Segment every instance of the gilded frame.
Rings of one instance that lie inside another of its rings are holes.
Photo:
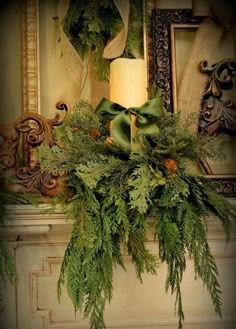
[[[40,80],[39,57],[39,28],[38,5],[38,0],[24,0],[22,3],[23,8],[22,31],[22,45],[23,63],[22,67],[23,71],[23,111],[26,112],[36,113],[40,113]]]

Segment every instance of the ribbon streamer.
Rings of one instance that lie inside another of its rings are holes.
[[[70,0],[59,0],[57,8],[57,12],[59,24],[60,34],[60,42],[63,56],[62,57],[65,63],[66,69],[69,73],[74,82],[76,83],[78,87],[77,89],[80,90],[81,81],[82,79],[83,62],[82,60],[75,49],[65,33],[63,29],[63,20],[68,10],[70,2]]]
[[[122,19],[124,25],[123,29],[119,32],[115,38],[111,40],[105,48],[104,47],[103,57],[109,59],[116,58],[120,56],[121,56],[124,51],[126,43],[128,31],[129,14],[130,6],[129,0],[113,0],[119,12]]]
[[[159,134],[159,129],[155,122],[159,118],[163,115],[164,112],[162,98],[155,98],[146,102],[140,107],[134,107],[126,108],[105,98],[103,98],[96,108],[95,113],[107,120],[112,120],[111,131],[111,136],[117,144],[127,150],[131,149],[133,135],[132,132],[132,117],[135,116],[135,125],[143,135],[156,136]]]

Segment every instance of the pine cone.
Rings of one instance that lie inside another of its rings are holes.
[[[100,132],[97,130],[93,130],[90,132],[90,136],[95,139],[98,139],[100,136]]]
[[[164,164],[167,170],[171,172],[173,172],[177,171],[177,165],[175,161],[176,160],[174,160],[170,158],[167,158],[164,160]]]

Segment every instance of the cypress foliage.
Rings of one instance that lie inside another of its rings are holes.
[[[218,269],[208,244],[204,219],[211,213],[217,216],[225,231],[227,239],[229,239],[231,226],[236,217],[235,213],[228,201],[216,192],[216,187],[201,175],[191,174],[188,170],[188,165],[197,162],[199,158],[205,155],[214,159],[221,157],[221,151],[214,138],[204,138],[193,134],[187,129],[189,122],[180,125],[179,115],[165,112],[156,122],[160,130],[158,137],[144,136],[141,131],[137,133],[135,142],[140,144],[137,152],[127,152],[113,142],[106,142],[109,134],[107,123],[101,122],[87,102],[82,100],[75,106],[74,111],[56,131],[58,144],[50,149],[44,147],[40,148],[41,163],[45,169],[58,172],[66,182],[67,190],[57,198],[56,202],[61,204],[68,217],[74,220],[73,230],[63,260],[58,286],[58,297],[60,298],[62,285],[66,285],[76,310],[83,312],[85,317],[89,317],[91,329],[105,328],[104,312],[106,303],[111,301],[113,292],[113,271],[115,266],[121,266],[125,271],[124,250],[130,255],[136,271],[137,277],[141,282],[143,273],[156,274],[159,262],[165,262],[168,268],[165,289],[176,296],[175,308],[179,321],[179,329],[183,327],[184,314],[182,302],[181,283],[186,267],[186,256],[188,255],[193,259],[196,278],[200,278],[208,291],[216,313],[221,317],[221,292],[218,280]],[[159,248],[159,258],[152,254],[145,245],[145,236],[148,225],[148,217],[154,222]]]

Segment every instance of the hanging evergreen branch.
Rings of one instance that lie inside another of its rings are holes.
[[[67,13],[62,23],[64,31],[75,49],[79,55],[83,59],[88,56],[92,57],[94,69],[98,80],[104,81],[108,81],[109,77],[109,72],[110,60],[103,57],[103,52],[108,43],[122,30],[123,26],[122,19],[114,1],[108,0],[89,0],[91,1],[83,0],[71,0]],[[126,44],[123,54],[118,57],[135,58],[143,58],[143,0],[130,0],[130,9],[128,29]]]
[[[40,148],[41,163],[43,167],[54,172],[57,168],[70,192],[59,195],[56,202],[61,204],[68,217],[74,220],[73,230],[63,260],[58,286],[58,297],[60,298],[62,285],[66,285],[76,310],[83,312],[85,317],[89,317],[91,329],[105,328],[104,312],[106,303],[111,301],[113,293],[113,271],[115,266],[120,265],[125,271],[124,250],[128,252],[135,268],[138,279],[142,282],[142,274],[147,273],[156,274],[159,262],[165,262],[167,266],[166,289],[176,296],[175,308],[179,321],[179,329],[183,328],[184,314],[182,302],[181,285],[186,266],[186,255],[193,259],[196,278],[201,279],[210,296],[216,313],[222,316],[221,291],[218,280],[218,270],[207,240],[206,227],[203,219],[212,213],[219,219],[229,240],[232,222],[236,219],[235,212],[227,200],[216,192],[216,186],[201,175],[191,174],[188,170],[188,165],[196,163],[201,156],[209,156],[213,159],[221,158],[221,152],[215,138],[204,138],[191,133],[188,129],[190,122],[180,124],[179,115],[165,112],[153,122],[159,129],[157,135],[147,135],[140,129],[134,139],[137,151],[127,150],[110,140],[107,122],[101,121],[86,101],[81,101],[75,106],[74,111],[56,131],[57,137],[57,146]],[[145,237],[148,226],[148,217],[155,223],[156,235],[159,246],[159,259],[148,250],[145,244]]]

